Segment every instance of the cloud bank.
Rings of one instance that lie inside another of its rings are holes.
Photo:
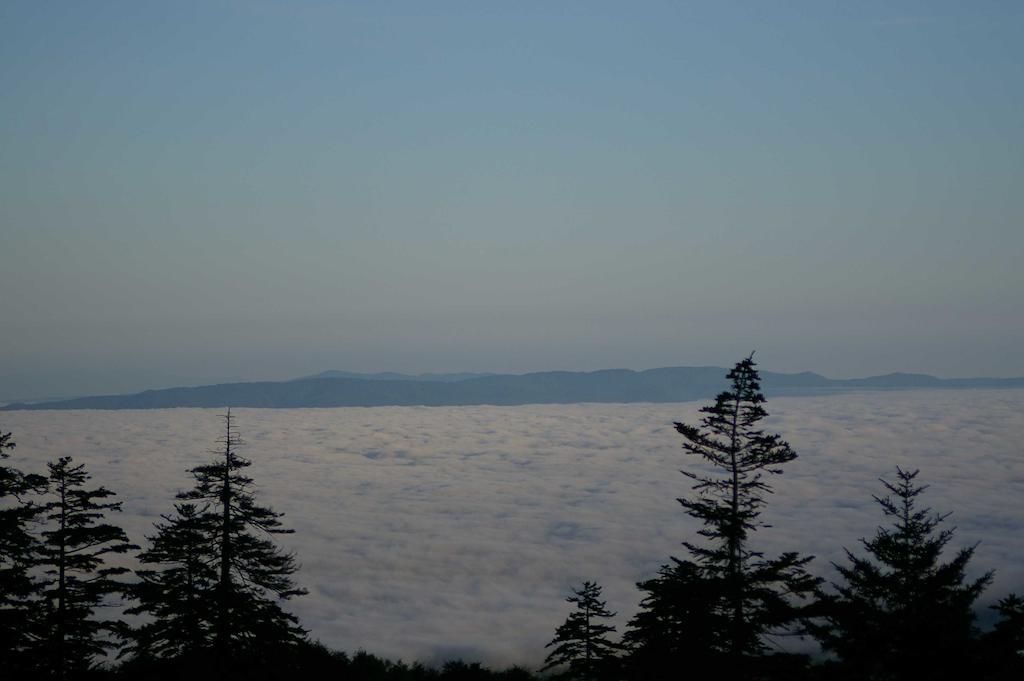
[[[652,575],[696,530],[674,499],[689,490],[678,469],[695,465],[682,451],[672,421],[695,420],[700,403],[515,406],[511,407],[404,407],[236,411],[261,499],[281,512],[296,533],[280,539],[302,563],[297,580],[311,592],[291,604],[313,636],[331,647],[427,661],[459,657],[495,664],[540,664],[544,646],[568,611],[563,599],[569,587],[587,578],[603,583],[610,608],[618,610],[620,630],[639,602],[634,582]],[[880,492],[879,476],[890,477],[895,465],[922,468],[921,480],[932,486],[923,500],[937,511],[953,510],[954,546],[979,543],[974,570],[998,569],[987,600],[1024,586],[1024,450],[1024,390],[874,393],[769,400],[770,428],[783,435],[800,455],[775,482],[765,519],[775,527],[757,533],[756,547],[770,553],[793,549],[816,555],[813,570],[826,578],[835,576],[829,562],[873,532],[882,520],[870,494]],[[18,445],[11,460],[24,470],[42,470],[45,462],[67,454],[86,464],[94,479],[116,491],[125,508],[118,520],[136,543],[142,543],[161,513],[170,511],[175,492],[192,485],[186,469],[206,461],[221,424],[217,410],[179,409],[136,411],[23,412],[4,414],[2,428],[13,431]]]

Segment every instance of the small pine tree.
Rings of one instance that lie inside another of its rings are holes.
[[[151,548],[139,555],[140,564],[162,567],[158,570],[146,569],[136,571],[139,581],[131,590],[139,605],[125,611],[129,614],[150,614],[154,620],[133,631],[132,644],[124,651],[140,658],[175,658],[191,656],[209,647],[213,618],[211,603],[217,581],[217,573],[211,561],[217,529],[210,514],[205,514],[194,504],[175,504],[175,515],[162,515],[164,522],[156,524],[157,535],[150,537]]]
[[[985,678],[1001,681],[1018,681],[1024,677],[1024,598],[1011,594],[991,607],[1000,617],[992,631],[986,633],[982,641],[985,659],[988,672]]]
[[[41,476],[24,474],[16,468],[0,464],[0,668],[13,677],[22,676],[28,677],[34,665],[28,650],[31,644],[28,634],[31,628],[33,611],[36,605],[33,601],[37,588],[28,571],[36,558],[37,542],[27,529],[30,522],[38,515],[40,508],[27,500],[28,495],[44,491],[46,482]],[[6,460],[16,445],[11,434],[0,431],[0,461]]]
[[[825,649],[836,654],[851,677],[861,679],[892,679],[897,681],[959,679],[971,677],[974,633],[972,606],[991,580],[991,572],[969,582],[964,573],[975,547],[961,548],[949,563],[940,563],[941,554],[953,536],[953,529],[937,529],[949,514],[932,514],[930,508],[918,509],[917,498],[927,487],[914,484],[919,471],[897,470],[897,482],[882,481],[890,496],[874,497],[893,527],[880,527],[873,539],[861,541],[868,556],[858,556],[846,549],[849,566],[834,564],[843,582],[834,585],[835,593],[823,595],[819,606],[820,617],[810,628]]]
[[[716,596],[701,615],[703,623],[715,627],[707,639],[712,648],[706,653],[719,656],[733,674],[767,651],[766,636],[786,632],[794,626],[802,611],[793,599],[810,598],[819,582],[804,569],[811,559],[790,551],[770,560],[748,546],[751,532],[769,526],[760,521],[766,495],[773,491],[765,476],[781,474],[781,466],[798,456],[779,435],[767,434],[758,425],[767,416],[758,373],[752,355],[736,364],[727,376],[731,387],[717,396],[715,403],[700,410],[704,416],[699,427],[676,422],[676,429],[684,438],[683,449],[714,469],[715,473],[682,472],[694,482],[695,496],[678,500],[688,514],[702,524],[699,534],[708,540],[704,545],[682,542],[693,558],[691,567],[686,568],[688,586]],[[756,663],[759,669],[766,666],[763,660]]]
[[[618,644],[608,640],[607,635],[615,631],[615,627],[601,621],[614,617],[615,613],[608,611],[605,601],[600,600],[602,588],[594,582],[585,581],[580,589],[573,589],[573,595],[566,598],[568,602],[576,605],[576,610],[572,612],[564,623],[557,628],[555,638],[545,647],[555,647],[546,658],[542,672],[561,666],[565,668],[560,678],[588,680],[601,678],[621,648]]]
[[[253,491],[253,480],[241,473],[252,464],[236,452],[243,443],[236,429],[229,409],[225,417],[225,432],[217,441],[220,448],[210,453],[217,457],[212,463],[191,469],[197,484],[192,490],[178,494],[180,500],[198,502],[204,505],[200,523],[211,526],[210,559],[217,573],[211,599],[211,625],[214,648],[222,664],[241,655],[254,659],[273,654],[281,646],[291,646],[304,640],[305,633],[294,616],[282,610],[278,602],[307,592],[295,585],[291,577],[297,569],[293,555],[282,551],[263,535],[290,533],[294,530],[282,528],[279,518],[283,515],[257,504]]]
[[[120,511],[121,503],[101,501],[115,495],[104,487],[89,490],[81,489],[90,478],[82,465],[72,465],[72,457],[64,457],[48,464],[51,493],[57,497],[42,507],[49,529],[42,532],[43,540],[39,564],[45,571],[43,621],[39,637],[38,652],[46,664],[49,675],[56,679],[75,678],[91,667],[95,658],[116,647],[111,638],[123,631],[123,623],[113,620],[94,619],[94,613],[112,596],[123,593],[126,587],[112,577],[128,572],[127,568],[104,565],[109,554],[122,554],[138,547],[131,544],[121,528],[103,521],[108,512]]]
[[[727,619],[718,606],[722,598],[714,583],[706,577],[696,563],[672,558],[674,564],[662,566],[657,577],[638,583],[637,587],[645,594],[640,610],[630,621],[623,641],[630,655],[627,662],[630,679],[648,681],[675,680],[683,668],[696,677],[713,670],[716,661],[711,653],[720,644],[716,636],[727,627]]]

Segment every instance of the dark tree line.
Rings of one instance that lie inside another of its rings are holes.
[[[0,643],[0,669],[9,670],[15,677],[31,667],[31,625],[33,621],[33,599],[38,588],[30,573],[38,554],[37,539],[29,532],[29,526],[41,510],[28,500],[45,488],[46,480],[40,475],[27,475],[5,463],[16,446],[12,434],[0,431]]]
[[[116,557],[139,549],[109,517],[122,509],[112,490],[88,486],[89,474],[69,456],[48,464],[48,477],[26,475],[6,464],[0,467],[0,630],[3,671],[15,679],[87,679],[114,673],[100,667],[109,652],[118,651],[123,661],[120,672],[131,678],[259,678],[294,666],[300,652],[308,656],[312,646],[294,615],[282,609],[279,602],[306,593],[291,580],[297,566],[293,556],[279,549],[269,537],[286,532],[278,513],[257,503],[250,478],[241,473],[251,463],[236,452],[242,444],[229,411],[211,463],[191,469],[195,487],[178,494],[179,504],[157,524],[148,549],[140,553],[134,582]],[[148,621],[136,628],[102,613],[121,603],[133,604],[125,612],[145,616]],[[10,434],[0,433],[0,451],[6,459],[14,445]]]
[[[561,654],[548,659],[565,679],[663,681],[704,677],[747,680],[826,679],[869,681],[938,681],[966,679],[1024,680],[1024,600],[1012,594],[994,606],[999,618],[991,632],[979,633],[974,606],[991,581],[992,572],[968,580],[967,569],[975,547],[962,548],[946,561],[942,557],[954,530],[941,527],[949,514],[936,514],[918,504],[925,487],[915,483],[919,472],[896,469],[896,481],[881,481],[888,495],[874,497],[889,525],[880,527],[873,538],[861,541],[863,553],[846,550],[848,565],[834,565],[838,579],[828,586],[805,570],[812,558],[792,551],[773,557],[756,550],[755,533],[768,527],[760,518],[768,495],[774,492],[768,480],[797,457],[786,442],[758,426],[767,415],[752,355],[737,364],[728,375],[730,387],[703,409],[699,426],[676,423],[685,452],[703,464],[699,471],[682,471],[692,484],[690,496],[678,499],[685,512],[699,523],[698,540],[683,542],[687,558],[672,557],[656,576],[637,584],[642,596],[639,612],[631,619],[620,643],[605,640],[599,657],[584,657],[584,642],[613,630],[606,623],[585,625],[576,611],[557,631],[552,643]],[[816,658],[791,652],[786,640],[813,636],[825,654]],[[574,596],[600,595],[600,586],[588,581]]]
[[[363,652],[350,656],[311,641],[295,616],[281,608],[282,601],[307,593],[292,580],[298,567],[294,556],[277,547],[272,537],[292,532],[281,524],[281,514],[257,502],[252,479],[244,473],[251,463],[237,452],[243,444],[229,410],[209,463],[191,469],[194,486],[178,494],[170,510],[156,523],[147,548],[136,555],[139,567],[133,571],[121,564],[123,556],[139,549],[111,519],[122,507],[110,489],[89,486],[90,475],[69,456],[48,464],[48,476],[25,474],[6,462],[15,446],[12,434],[0,432],[0,678],[15,681],[74,681],[92,679],[220,681],[235,680],[357,679],[367,681],[522,681],[536,677],[521,667],[495,672],[475,663],[451,661],[439,669],[388,661]],[[145,621],[134,627],[108,614],[115,605],[129,605],[124,611]]]
[[[876,499],[886,523],[856,551],[848,550],[830,585],[807,572],[812,558],[794,550],[770,557],[758,549],[757,535],[769,527],[761,518],[775,478],[798,456],[783,439],[760,427],[767,414],[755,364],[749,356],[729,372],[730,387],[702,410],[698,425],[674,424],[695,467],[683,471],[692,489],[677,501],[698,526],[697,536],[683,543],[684,557],[671,557],[655,576],[638,583],[641,604],[619,641],[600,585],[587,580],[566,599],[576,608],[557,629],[541,674],[564,679],[660,681],[709,677],[744,680],[819,679],[883,681],[978,679],[997,681],[1024,678],[1024,599],[1012,594],[995,604],[995,626],[983,634],[977,627],[975,608],[993,573],[967,578],[974,546],[945,555],[953,534],[946,517],[920,505],[918,472],[899,469]],[[179,493],[137,557],[138,569],[125,567],[127,555],[139,549],[112,520],[122,506],[105,487],[90,487],[87,470],[67,456],[47,465],[47,475],[25,474],[7,463],[15,445],[12,434],[0,432],[0,674],[3,678],[53,680],[102,679],[338,679],[396,681],[523,680],[537,677],[520,667],[498,672],[454,660],[440,669],[390,662],[365,653],[350,656],[316,644],[281,603],[306,592],[293,582],[298,563],[274,543],[273,536],[289,532],[275,511],[258,503],[230,410],[209,462],[191,469],[194,487]],[[816,640],[824,654],[813,658],[787,643],[795,638]],[[136,627],[106,613],[120,604],[144,621]]]

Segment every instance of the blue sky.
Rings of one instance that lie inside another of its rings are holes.
[[[1023,4],[1009,2],[565,3],[207,2],[18,2],[0,1],[0,238],[4,256],[0,272],[0,398],[122,390],[231,378],[283,378],[325,369],[424,371],[516,371],[729,363],[756,347],[765,368],[851,376],[899,370],[951,375],[1024,375],[1024,195]]]

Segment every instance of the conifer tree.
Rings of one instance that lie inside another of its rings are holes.
[[[720,644],[718,637],[727,625],[727,618],[717,606],[722,596],[716,592],[716,584],[704,576],[696,563],[672,558],[673,564],[662,566],[656,577],[639,583],[638,587],[645,595],[639,611],[630,621],[623,641],[629,652],[628,666],[629,678],[638,681],[657,681],[679,678],[679,669],[684,668],[696,677],[712,670],[717,661],[713,653]]]
[[[835,565],[841,579],[833,594],[823,595],[819,606],[821,617],[810,627],[824,648],[838,656],[852,679],[892,679],[898,681],[956,679],[970,678],[974,632],[972,606],[991,580],[991,572],[969,581],[964,574],[975,547],[961,548],[949,562],[940,562],[941,554],[953,536],[953,529],[938,529],[949,514],[933,514],[929,508],[917,508],[917,498],[927,487],[914,484],[919,471],[897,470],[897,482],[881,481],[890,495],[874,498],[893,525],[879,528],[873,539],[860,540],[868,555],[859,556],[846,549],[849,565]]]
[[[41,476],[24,474],[16,468],[0,463],[0,669],[15,677],[19,675],[28,677],[33,667],[33,660],[27,652],[31,642],[28,636],[31,626],[37,585],[28,572],[36,557],[37,542],[27,529],[28,523],[38,515],[40,508],[28,500],[29,495],[44,492],[46,481]],[[7,459],[15,446],[11,433],[0,432],[0,462]]]
[[[161,568],[136,570],[139,582],[133,586],[132,594],[139,604],[125,612],[131,614],[150,614],[154,619],[133,632],[132,643],[125,651],[141,658],[176,658],[192,655],[210,647],[213,618],[212,605],[217,580],[214,546],[217,534],[215,518],[199,509],[194,503],[175,504],[175,515],[162,515],[164,522],[156,524],[157,533],[150,540],[150,549],[138,555],[140,563]]]
[[[199,523],[212,526],[213,535],[210,545],[210,555],[216,576],[212,594],[211,628],[214,648],[222,664],[242,654],[253,660],[282,646],[291,646],[304,640],[305,633],[294,616],[282,610],[278,602],[307,592],[293,584],[292,575],[297,569],[294,556],[281,550],[266,536],[294,532],[283,527],[279,519],[283,515],[256,503],[252,480],[241,472],[252,464],[236,452],[243,444],[229,410],[224,417],[225,433],[217,440],[218,448],[210,453],[217,457],[209,464],[193,468],[191,472],[196,481],[194,489],[177,495],[180,500],[199,502],[204,508]]]
[[[602,677],[620,649],[618,644],[607,639],[607,635],[615,631],[615,626],[601,622],[615,616],[600,599],[602,588],[594,582],[585,581],[580,589],[573,589],[573,595],[566,598],[567,602],[575,604],[576,608],[556,630],[555,638],[545,647],[555,647],[546,658],[542,671],[560,667],[565,667],[559,678],[567,679],[594,680]]]
[[[103,487],[87,490],[82,488],[90,478],[81,464],[73,466],[71,456],[48,464],[50,491],[56,498],[42,507],[49,528],[42,532],[43,540],[39,565],[45,569],[43,614],[37,652],[46,665],[48,674],[55,679],[76,678],[93,665],[95,658],[116,647],[112,638],[123,630],[123,622],[94,618],[97,608],[106,605],[110,597],[123,592],[126,586],[112,578],[129,571],[125,567],[105,565],[110,554],[122,554],[139,547],[130,544],[122,529],[104,521],[107,512],[120,511],[121,503],[103,501],[115,494]]]
[[[699,639],[709,647],[699,657],[718,660],[719,667],[736,676],[767,652],[769,635],[788,633],[797,622],[802,608],[793,600],[811,597],[819,581],[804,569],[812,557],[801,557],[795,552],[787,552],[776,558],[768,558],[750,546],[750,533],[767,526],[760,519],[766,496],[772,492],[766,476],[782,473],[782,466],[798,456],[779,435],[768,434],[758,426],[766,416],[758,371],[751,355],[735,365],[727,376],[731,386],[717,396],[714,404],[702,408],[700,426],[675,423],[676,430],[684,437],[683,450],[700,459],[711,472],[682,471],[693,483],[694,495],[678,500],[688,514],[701,523],[702,544],[684,541],[692,560],[675,560],[676,568],[663,568],[660,579],[648,584],[655,589],[668,589],[676,606],[676,625],[692,631],[696,628],[677,620],[682,617],[697,618],[704,629]],[[755,664],[761,671],[772,667],[762,659]],[[646,602],[649,606],[666,603],[659,597]],[[630,638],[637,644],[640,633],[635,632]],[[695,588],[700,592],[689,597],[686,592]],[[674,584],[670,581],[678,577],[685,579]],[[692,604],[701,603],[699,612]]]
[[[993,629],[983,637],[983,649],[988,671],[986,678],[998,681],[1018,681],[1024,677],[1024,598],[1011,594],[991,607],[1001,616]]]

